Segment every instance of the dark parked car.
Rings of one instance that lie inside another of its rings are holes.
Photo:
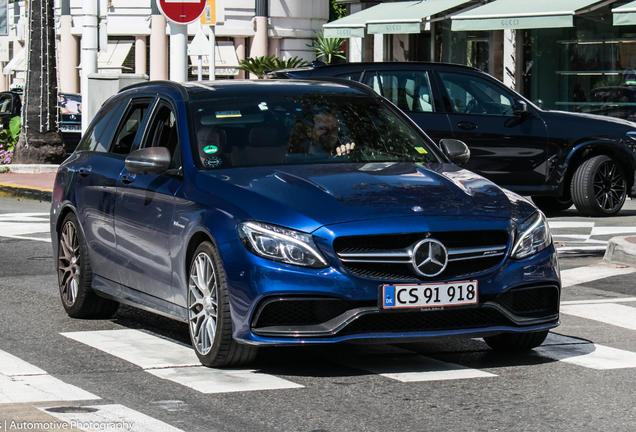
[[[160,81],[131,86],[107,101],[95,118],[74,154],[61,165],[56,177],[51,208],[51,230],[62,304],[71,318],[108,317],[122,302],[188,322],[193,346],[202,363],[209,366],[240,365],[252,360],[258,346],[320,344],[347,341],[372,342],[410,341],[439,336],[482,337],[493,349],[522,350],[537,347],[559,322],[560,277],[555,249],[543,214],[527,200],[450,162],[465,163],[469,155],[464,143],[443,139],[439,148],[391,103],[360,83],[283,80],[180,84]]]
[[[62,136],[67,153],[72,153],[79,143],[81,136],[81,117],[82,113],[81,106],[81,95],[73,93],[60,93],[58,97],[59,101],[60,117],[59,130]]]
[[[13,91],[7,91],[3,92],[0,92],[0,121],[4,129],[8,128],[11,119],[16,116],[20,116],[22,104],[21,99],[21,93]]]
[[[72,93],[60,93],[58,98],[60,111],[59,123],[59,127],[67,154],[71,154],[77,146],[81,137],[81,95]],[[8,128],[11,118],[22,115],[21,111],[22,105],[22,90],[14,91],[0,92],[0,120],[4,128]]]
[[[622,207],[627,196],[636,196],[634,185],[636,138],[636,123],[613,118],[584,114],[543,110],[484,72],[464,66],[438,63],[398,62],[394,63],[354,63],[330,65],[316,63],[312,66],[270,72],[268,77],[283,78],[310,78],[337,77],[362,82],[390,100],[422,128],[436,143],[445,138],[455,138],[467,143],[472,157],[465,167],[519,194],[532,196],[533,201],[545,212],[555,212],[569,208],[573,202],[582,214],[594,216],[607,216],[616,214]]]

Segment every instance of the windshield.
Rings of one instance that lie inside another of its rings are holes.
[[[441,161],[433,144],[424,136],[396,114],[380,99],[368,97],[305,93],[290,96],[270,95],[256,97],[209,100],[192,103],[195,125],[196,145],[193,149],[197,165],[204,169],[275,165],[290,165],[324,163],[407,162],[429,163]]]

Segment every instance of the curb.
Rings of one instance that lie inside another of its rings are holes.
[[[45,201],[50,202],[52,198],[52,191],[47,189],[43,189],[12,184],[4,183],[0,183],[0,196],[13,198]]]
[[[1,169],[7,168],[8,172],[20,174],[31,174],[50,173],[54,173],[58,171],[59,165],[47,164],[8,164],[0,166]]]
[[[610,239],[604,256],[604,260],[612,263],[632,266],[636,266],[636,236],[623,236],[621,237],[614,237]]]

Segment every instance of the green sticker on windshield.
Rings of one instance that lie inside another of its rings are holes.
[[[418,153],[422,154],[426,154],[428,153],[427,150],[422,147],[415,147],[415,149]]]
[[[209,146],[204,147],[203,152],[207,154],[213,154],[217,152],[219,148],[213,145],[209,145]]]

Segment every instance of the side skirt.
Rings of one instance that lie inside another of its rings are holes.
[[[187,309],[183,307],[149,295],[131,288],[123,286],[99,276],[95,275],[92,282],[92,287],[97,295],[140,309],[154,313],[183,322],[187,322]]]

